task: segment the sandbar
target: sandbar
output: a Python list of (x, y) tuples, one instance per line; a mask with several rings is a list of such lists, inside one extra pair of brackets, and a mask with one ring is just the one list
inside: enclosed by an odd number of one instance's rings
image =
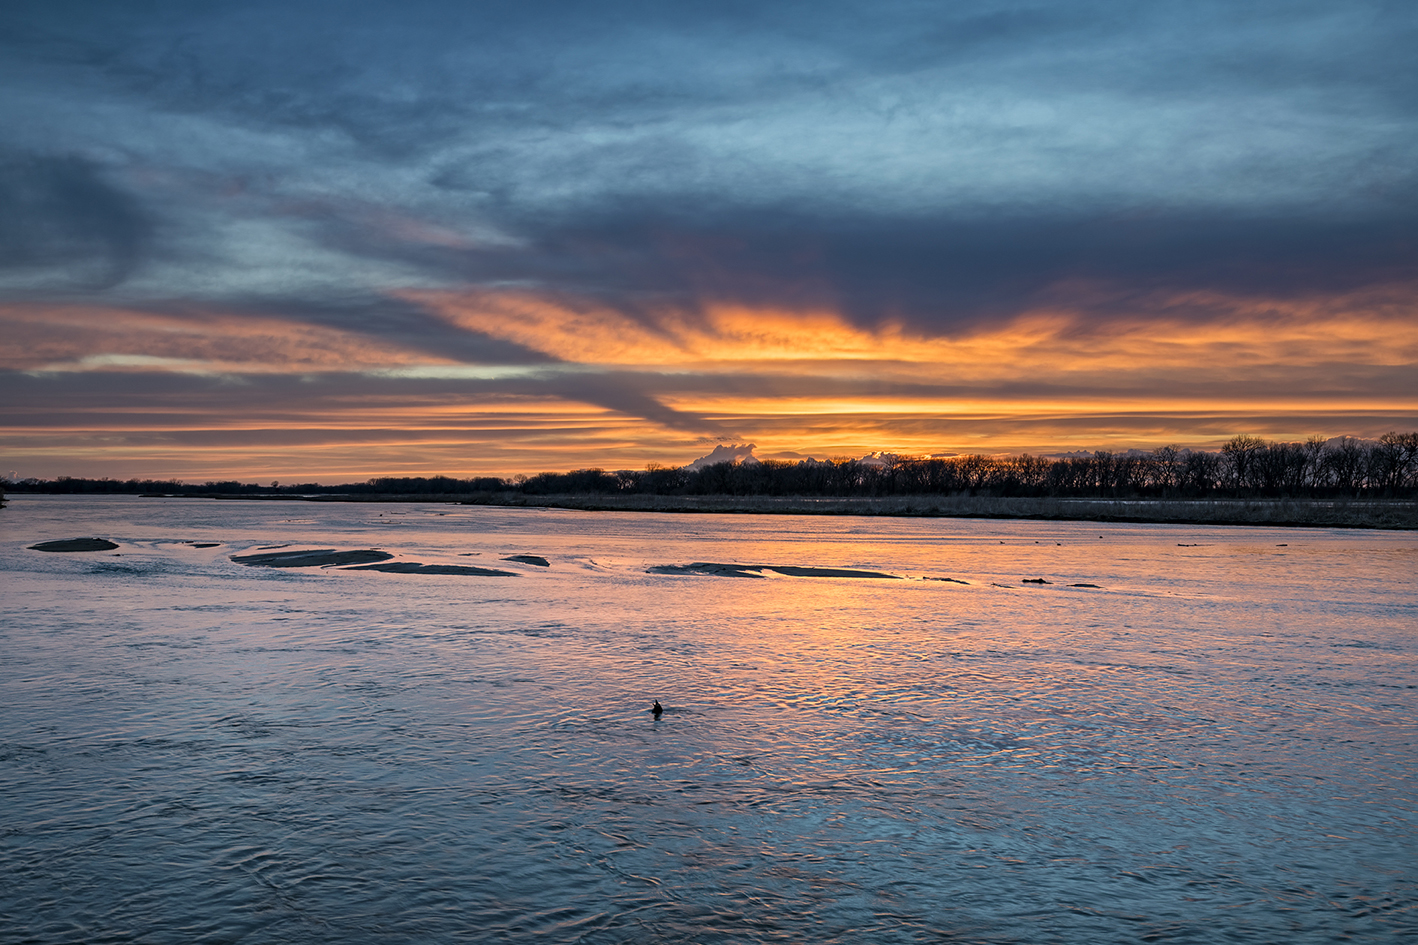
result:
[(743, 565), (703, 562), (698, 562), (686, 565), (658, 565), (647, 569), (647, 573), (662, 574), (702, 574), (706, 575), (763, 579), (762, 571), (768, 571), (793, 577), (901, 579), (896, 575), (867, 570), (793, 566)]
[(349, 571), (374, 571), (405, 574), (489, 576), (521, 576), (515, 573), (503, 570), (459, 565), (434, 565), (415, 562), (387, 562), (385, 563), (368, 564), (342, 569)]
[(311, 550), (242, 555), (231, 556), (230, 560), (247, 566), (285, 568), (308, 567), (324, 567), (386, 561), (393, 558), (393, 554), (370, 549), (339, 551), (332, 549)]
[(27, 547), (31, 550), (50, 552), (87, 552), (111, 550), (116, 549), (118, 545), (106, 539), (98, 538), (76, 538), (74, 539), (46, 541)]

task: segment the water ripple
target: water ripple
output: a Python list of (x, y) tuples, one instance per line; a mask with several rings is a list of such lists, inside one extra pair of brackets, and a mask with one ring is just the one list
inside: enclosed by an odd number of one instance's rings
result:
[[(1418, 611), (1410, 595), (1418, 548), (1406, 535), (1286, 530), (1282, 557), (1265, 531), (1110, 525), (1027, 523), (696, 517), (691, 535), (672, 517), (408, 507), (396, 536), (366, 508), (321, 505), (318, 519), (283, 520), (276, 506), (20, 498), (6, 511), (7, 544), (0, 548), (0, 940), (39, 942), (1100, 942), (1393, 942), (1417, 937)], [(226, 559), (233, 549), (370, 548), (437, 565), (533, 554), (555, 563), (498, 583), (441, 575), (245, 568)], [(792, 573), (745, 581), (644, 573), (662, 562), (757, 561), (971, 582), (831, 580)], [(111, 535), (125, 557), (80, 559), (25, 546), (82, 533)], [(1055, 585), (1019, 587), (1019, 577), (1041, 575)]]

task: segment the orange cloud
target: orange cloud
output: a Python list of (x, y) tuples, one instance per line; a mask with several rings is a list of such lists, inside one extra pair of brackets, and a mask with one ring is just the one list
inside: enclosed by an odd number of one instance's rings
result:
[[(48, 386), (0, 418), (0, 438), (9, 466), (29, 475), (172, 475), (198, 479), (237, 476), (344, 481), (388, 474), (508, 474), (593, 465), (616, 469), (688, 461), (712, 448), (709, 431), (758, 444), (760, 456), (857, 455), (878, 448), (910, 453), (1005, 452), (1216, 444), (1241, 431), (1282, 440), (1341, 433), (1368, 435), (1418, 426), (1418, 313), (1410, 288), (1368, 294), (1279, 301), (1192, 293), (1138, 300), (1139, 316), (1097, 319), (1085, 302), (1032, 310), (1006, 322), (936, 334), (902, 325), (858, 326), (835, 313), (710, 304), (697, 312), (669, 309), (634, 314), (522, 292), (404, 294), (458, 327), (537, 350), (560, 361), (545, 367), (470, 366), (331, 328), (214, 312), (181, 317), (126, 308), (59, 306), (0, 308), (0, 365)], [(187, 375), (191, 395), (118, 391), (107, 372)], [(695, 419), (674, 430), (635, 414), (637, 401), (604, 396), (607, 385), (624, 383), (646, 400)], [(86, 374), (111, 389), (88, 399), (65, 400)]]
[(48, 306), (0, 306), (0, 369), (32, 371), (123, 370), (248, 374), (359, 370), (402, 365), (452, 362), (420, 353), (408, 352), (355, 333), (278, 318), (201, 313), (179, 317), (122, 307)]
[(1115, 317), (1102, 321), (1081, 310), (1064, 308), (1026, 312), (1002, 325), (977, 326), (951, 335), (930, 335), (891, 323), (872, 329), (855, 326), (833, 312), (750, 308), (716, 303), (695, 314), (671, 309), (640, 318), (595, 304), (573, 305), (523, 293), (417, 293), (407, 296), (435, 310), (453, 324), (538, 351), (567, 362), (622, 368), (736, 369), (746, 364), (833, 374), (865, 371), (905, 377), (947, 377), (971, 383), (1046, 377), (1107, 387), (1111, 376), (1181, 370), (1221, 374), (1270, 367), (1302, 368), (1336, 364), (1391, 366), (1418, 363), (1418, 320), (1412, 307), (1374, 299), (1334, 299), (1289, 303), (1195, 295), (1146, 300), (1148, 312), (1188, 309), (1224, 312), (1224, 316), (1199, 321), (1178, 316)]

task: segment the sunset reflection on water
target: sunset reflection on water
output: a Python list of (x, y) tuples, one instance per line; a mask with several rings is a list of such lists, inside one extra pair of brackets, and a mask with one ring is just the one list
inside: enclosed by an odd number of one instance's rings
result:
[[(497, 937), (508, 941), (914, 941), (927, 934), (975, 941), (1229, 939), (1393, 941), (1415, 929), (1413, 751), (1418, 616), (1409, 590), (1418, 544), (1404, 533), (904, 519), (619, 514), (473, 508), (19, 497), (5, 515), (3, 622), (6, 768), (0, 787), (10, 839), (0, 854), (26, 938), (58, 942), (62, 930), (147, 929), (153, 936), (307, 938), (316, 927), (347, 941)], [(280, 545), (288, 548), (385, 549), (398, 561), (502, 568), (515, 578), (243, 567), (232, 556)], [(648, 568), (697, 562), (879, 570), (900, 580), (648, 573)], [(113, 555), (43, 554), (26, 545), (79, 535), (105, 535), (121, 546)], [(505, 559), (544, 555), (549, 567)]]

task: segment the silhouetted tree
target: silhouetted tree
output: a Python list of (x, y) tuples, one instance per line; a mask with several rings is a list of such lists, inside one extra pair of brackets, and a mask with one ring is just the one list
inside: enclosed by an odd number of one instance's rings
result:
[(1407, 433), (1389, 432), (1381, 436), (1378, 444), (1371, 453), (1370, 472), (1373, 487), (1386, 493), (1393, 494), (1406, 487), (1413, 485), (1413, 480), (1418, 471), (1418, 433)]
[(1331, 486), (1344, 493), (1357, 495), (1363, 486), (1366, 474), (1366, 452), (1356, 439), (1347, 436), (1339, 438), (1328, 445), (1323, 454), (1323, 461)]
[(1237, 435), (1223, 446), (1221, 452), (1224, 459), (1223, 473), (1229, 486), (1238, 491), (1253, 487), (1253, 478), (1256, 455), (1265, 449), (1265, 441), (1258, 437), (1246, 435)]

